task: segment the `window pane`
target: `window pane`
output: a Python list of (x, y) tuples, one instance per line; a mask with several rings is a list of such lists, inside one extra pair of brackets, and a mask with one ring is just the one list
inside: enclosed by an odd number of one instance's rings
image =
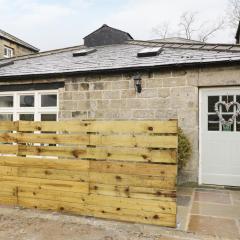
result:
[(56, 121), (57, 119), (57, 115), (55, 114), (41, 114), (41, 121)]
[(19, 117), (20, 120), (25, 121), (34, 121), (34, 114), (20, 114)]
[(4, 50), (4, 56), (9, 58), (13, 56), (13, 49), (9, 47), (6, 47), (5, 45)]
[(219, 96), (209, 96), (208, 99), (208, 112), (215, 112), (215, 102), (216, 104), (219, 100)]
[(0, 96), (0, 107), (13, 107), (13, 96)]
[[(240, 131), (240, 116), (237, 116), (236, 122), (237, 120), (236, 129), (238, 131)], [(240, 102), (240, 95), (237, 95), (236, 98), (236, 100), (239, 104)]]
[[(232, 95), (228, 95), (230, 96), (222, 96), (222, 101), (226, 101), (224, 102), (229, 103), (233, 101), (234, 99)], [(222, 106), (222, 112), (233, 112), (233, 106), (230, 107), (228, 111), (227, 110), (225, 106)]]
[(208, 131), (219, 131), (219, 117), (215, 114), (213, 115), (208, 115)]
[(41, 106), (44, 107), (52, 107), (57, 106), (57, 95), (55, 94), (51, 94), (53, 95), (41, 95)]
[(20, 107), (34, 107), (34, 95), (22, 95), (24, 96), (20, 96)]
[(13, 121), (13, 114), (0, 114), (0, 121)]
[[(227, 121), (232, 118), (233, 115), (231, 114), (224, 114), (222, 115), (225, 120)], [(225, 131), (234, 131), (234, 123), (233, 123), (230, 128), (229, 130), (225, 128), (223, 127), (225, 126), (222, 126), (222, 130)]]
[(236, 128), (237, 131), (240, 131), (240, 116), (238, 116), (236, 120), (237, 121)]
[(236, 98), (236, 100), (239, 104), (240, 102), (240, 95), (237, 95)]

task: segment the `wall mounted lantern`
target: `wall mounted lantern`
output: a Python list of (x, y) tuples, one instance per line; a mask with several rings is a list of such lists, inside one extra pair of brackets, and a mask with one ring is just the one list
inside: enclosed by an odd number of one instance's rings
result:
[(142, 79), (139, 73), (135, 74), (137, 75), (133, 75), (135, 76), (133, 77), (135, 89), (137, 93), (141, 93), (142, 89), (142, 87), (141, 83)]

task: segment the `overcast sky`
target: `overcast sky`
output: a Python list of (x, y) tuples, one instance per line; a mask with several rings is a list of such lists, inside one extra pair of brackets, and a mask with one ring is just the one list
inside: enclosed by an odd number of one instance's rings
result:
[[(135, 39), (152, 39), (158, 37), (153, 32), (153, 28), (155, 28), (163, 22), (170, 22), (173, 30), (177, 29), (179, 18), (184, 11), (193, 11), (198, 13), (197, 17), (199, 22), (204, 23), (211, 23), (220, 18), (225, 16), (228, 0), (131, 0), (0, 0), (0, 28), (18, 37), (43, 50), (53, 49), (58, 48), (82, 44), (82, 38), (99, 27), (104, 23), (116, 28), (129, 32)], [(208, 41), (212, 42), (234, 42), (234, 33), (228, 29), (219, 32)]]

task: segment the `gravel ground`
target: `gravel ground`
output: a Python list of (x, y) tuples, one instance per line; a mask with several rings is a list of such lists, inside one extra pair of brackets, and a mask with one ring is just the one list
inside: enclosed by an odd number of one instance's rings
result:
[(160, 227), (141, 224), (134, 224), (103, 220), (99, 219), (75, 216), (63, 214), (45, 212), (36, 210), (30, 210), (0, 206), (0, 240), (12, 240), (10, 239), (19, 240), (171, 240), (169, 239), (175, 240), (213, 239), (209, 237), (202, 237), (192, 234)]

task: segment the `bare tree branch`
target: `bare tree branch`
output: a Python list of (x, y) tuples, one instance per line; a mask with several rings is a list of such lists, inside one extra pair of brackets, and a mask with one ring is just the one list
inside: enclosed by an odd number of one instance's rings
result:
[(196, 27), (195, 29), (195, 21), (196, 13), (192, 12), (185, 12), (181, 15), (180, 20), (179, 26), (180, 28), (180, 33), (184, 33), (183, 34), (186, 39), (192, 39), (192, 38), (193, 33), (197, 31)]
[(152, 32), (156, 35), (163, 39), (167, 38), (168, 36), (169, 38), (170, 32), (170, 26), (169, 22), (164, 22), (160, 24), (157, 27), (152, 29)]
[(232, 28), (236, 29), (239, 23), (240, 19), (240, 0), (227, 0), (229, 1), (228, 5), (227, 14), (229, 24)]
[(205, 42), (218, 31), (223, 29), (225, 25), (225, 21), (222, 19), (219, 21), (218, 21), (214, 24), (210, 26), (207, 25), (207, 23), (203, 25), (202, 26), (200, 31), (201, 31), (198, 37), (199, 40), (203, 42)]
[[(154, 33), (161, 38), (173, 37), (180, 36), (190, 40), (194, 40), (193, 39), (205, 42), (211, 37), (218, 31), (224, 28), (226, 22), (222, 19), (220, 19), (210, 25), (209, 22), (202, 22), (201, 25), (197, 19), (197, 13), (188, 11), (182, 14), (180, 18), (177, 31), (174, 33), (169, 31), (170, 27), (168, 26), (170, 26), (169, 22), (164, 22), (160, 24), (155, 28), (153, 30)], [(232, 1), (239, 1), (240, 4), (240, 0), (229, 0)]]

